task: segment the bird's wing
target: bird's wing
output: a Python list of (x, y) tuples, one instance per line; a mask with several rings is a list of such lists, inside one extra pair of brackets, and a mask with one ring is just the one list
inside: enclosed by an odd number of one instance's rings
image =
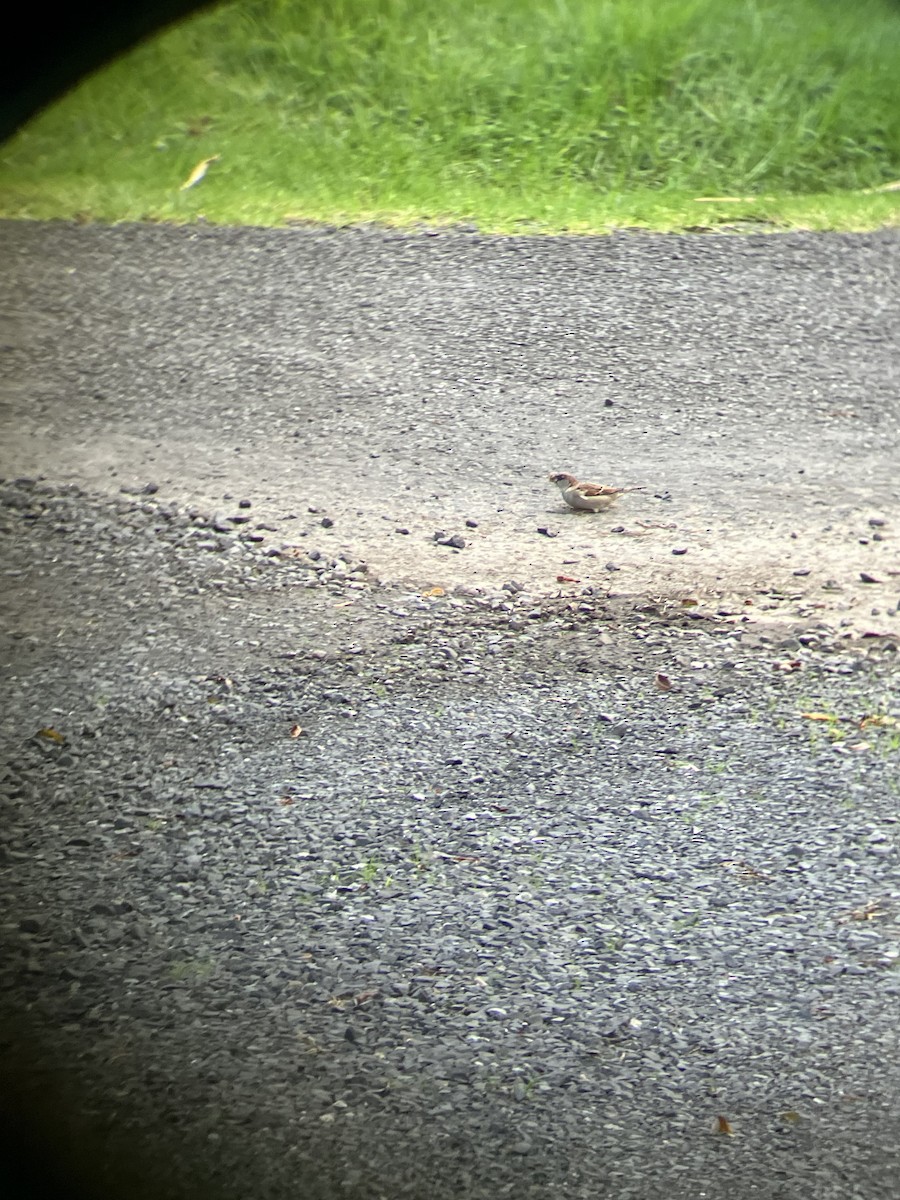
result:
[(584, 482), (579, 482), (576, 487), (576, 490), (585, 496), (609, 496), (619, 494), (623, 489), (606, 485), (600, 485)]

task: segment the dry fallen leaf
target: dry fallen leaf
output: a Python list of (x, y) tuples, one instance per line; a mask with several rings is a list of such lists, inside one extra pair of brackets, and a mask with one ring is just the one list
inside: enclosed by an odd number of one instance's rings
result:
[(43, 727), (37, 731), (37, 736), (48, 740), (60, 745), (65, 744), (67, 738), (52, 727)]
[(765, 874), (743, 860), (725, 860), (722, 865), (732, 868), (742, 881), (747, 882), (768, 881), (768, 877)]
[(436, 586), (426, 590), (422, 593), (424, 596), (437, 597), (445, 595), (445, 591), (442, 587)]
[(186, 190), (194, 186), (203, 179), (207, 172), (209, 166), (220, 159), (220, 155), (213, 155), (199, 162), (194, 168), (179, 190)]
[(802, 669), (802, 664), (801, 660), (796, 659), (794, 660), (784, 660), (773, 663), (773, 669), (778, 671), (787, 672), (794, 672)]
[(850, 913), (850, 919), (856, 921), (868, 921), (877, 919), (886, 915), (886, 912), (880, 900), (874, 900), (855, 910)]
[(670, 691), (672, 687), (671, 679), (665, 674), (660, 672), (655, 675), (655, 683), (657, 688), (661, 691)]
[(794, 1124), (800, 1121), (801, 1118), (798, 1112), (791, 1110), (780, 1114), (781, 1120)]
[(872, 726), (885, 727), (894, 727), (900, 725), (900, 719), (886, 714), (875, 714), (866, 716), (860, 721), (859, 726), (862, 729)]
[(716, 1130), (720, 1135), (733, 1136), (733, 1129), (729, 1120), (724, 1115), (718, 1115), (716, 1122)]
[(290, 738), (298, 738), (305, 735), (305, 730), (298, 724), (294, 724), (290, 730)]
[(381, 991), (377, 989), (369, 989), (361, 992), (353, 996), (352, 1000), (355, 1007), (359, 1007), (374, 999), (381, 998)]
[(558, 574), (556, 577), (557, 583), (578, 583), (581, 581), (573, 577), (562, 574)]
[(835, 723), (841, 719), (837, 715), (825, 712), (801, 712), (800, 717), (813, 721), (820, 722)]

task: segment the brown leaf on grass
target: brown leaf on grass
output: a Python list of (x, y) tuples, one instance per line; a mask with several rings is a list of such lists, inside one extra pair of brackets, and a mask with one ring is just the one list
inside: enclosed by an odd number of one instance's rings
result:
[(37, 731), (36, 736), (53, 742), (58, 745), (62, 745), (66, 743), (66, 737), (55, 729), (51, 727), (43, 727)]
[(220, 159), (220, 155), (217, 154), (202, 160), (195, 166), (186, 180), (180, 187), (182, 191), (191, 188), (201, 181), (205, 176), (210, 165)]
[(716, 1119), (716, 1132), (721, 1135), (729, 1136), (733, 1136), (733, 1128), (728, 1118), (723, 1115), (718, 1115)]

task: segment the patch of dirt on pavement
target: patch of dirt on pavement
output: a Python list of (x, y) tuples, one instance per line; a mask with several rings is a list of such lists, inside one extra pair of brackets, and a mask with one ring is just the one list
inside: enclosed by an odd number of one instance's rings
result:
[(794, 624), (820, 619), (860, 633), (900, 634), (900, 517), (850, 499), (830, 512), (824, 505), (777, 505), (763, 516), (757, 507), (712, 512), (663, 492), (629, 496), (609, 512), (598, 514), (572, 512), (541, 477), (524, 479), (502, 495), (502, 507), (479, 494), (464, 508), (454, 495), (425, 495), (425, 489), (345, 494), (339, 489), (323, 504), (307, 481), (298, 485), (285, 462), (258, 462), (267, 479), (262, 493), (246, 463), (230, 468), (208, 449), (167, 444), (165, 455), (139, 440), (100, 436), (90, 444), (60, 445), (12, 434), (0, 458), (52, 483), (62, 480), (115, 497), (151, 488), (155, 497), (196, 508), (227, 525), (233, 516), (258, 534), (259, 543), (303, 557), (308, 549), (365, 560), (378, 580), (409, 589), (473, 590), (492, 595), (511, 582), (535, 597), (576, 594), (585, 587), (609, 596), (740, 611), (756, 620)]

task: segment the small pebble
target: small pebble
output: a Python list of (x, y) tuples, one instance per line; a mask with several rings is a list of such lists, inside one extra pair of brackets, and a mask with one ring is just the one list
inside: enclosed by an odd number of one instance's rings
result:
[(558, 533), (551, 531), (548, 527), (542, 526), (537, 528), (537, 532), (549, 538), (554, 538), (558, 536)]
[(612, 562), (607, 562), (605, 565), (605, 569), (610, 572), (616, 572), (621, 569), (616, 563)]
[(676, 556), (680, 556), (685, 555), (688, 551), (688, 547), (676, 547), (672, 549), (672, 554)]
[(241, 499), (238, 504), (238, 507), (242, 509), (247, 509), (252, 506), (252, 502), (248, 499)]
[(798, 577), (808, 576), (810, 573), (810, 569), (806, 568), (800, 568), (796, 569), (792, 572), (794, 576), (800, 576)]
[(868, 523), (871, 528), (880, 528), (886, 525), (886, 521), (884, 517), (877, 516), (869, 518)]
[(333, 527), (334, 522), (331, 518), (327, 517), (323, 517), (320, 523), (322, 527), (327, 529)]
[(478, 527), (478, 521), (471, 519), (467, 519), (465, 523), (467, 527), (474, 529)]
[(864, 571), (860, 573), (860, 579), (863, 583), (872, 584), (881, 582), (874, 576), (867, 572)]

